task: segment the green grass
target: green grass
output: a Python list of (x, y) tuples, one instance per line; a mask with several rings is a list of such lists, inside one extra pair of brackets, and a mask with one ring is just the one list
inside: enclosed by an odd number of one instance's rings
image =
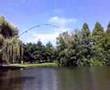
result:
[(21, 67), (25, 68), (38, 67), (58, 67), (58, 64), (56, 63), (41, 63), (39, 64), (10, 64), (10, 66)]

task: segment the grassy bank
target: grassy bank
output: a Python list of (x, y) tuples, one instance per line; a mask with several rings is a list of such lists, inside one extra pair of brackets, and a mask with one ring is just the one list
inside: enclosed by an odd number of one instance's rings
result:
[(10, 66), (21, 67), (25, 68), (36, 67), (58, 67), (57, 63), (42, 63), (38, 64), (10, 64)]

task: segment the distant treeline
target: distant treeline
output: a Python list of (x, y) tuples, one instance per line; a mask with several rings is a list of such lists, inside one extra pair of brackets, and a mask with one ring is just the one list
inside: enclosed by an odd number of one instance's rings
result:
[(30, 63), (37, 63), (52, 62), (56, 62), (60, 65), (69, 67), (70, 66), (74, 67), (75, 66), (97, 66), (110, 65), (110, 22), (108, 25), (106, 30), (104, 30), (104, 29), (99, 22), (96, 22), (96, 23), (93, 30), (90, 30), (88, 24), (86, 23), (85, 22), (80, 30), (75, 30), (72, 32), (64, 32), (60, 34), (59, 35), (56, 39), (56, 46), (53, 46), (51, 42), (49, 42), (45, 45), (40, 41), (39, 41), (36, 43), (29, 43), (25, 44), (19, 39), (18, 34), (18, 29), (5, 20), (4, 17), (0, 17), (0, 58), (0, 62), (13, 63), (19, 63), (22, 61)]
[(24, 44), (24, 54), (23, 58), (24, 62), (35, 63), (39, 63), (52, 62), (58, 59), (55, 58), (57, 58), (56, 55), (56, 50), (51, 43), (52, 42), (49, 42), (45, 45), (43, 45), (41, 41), (36, 42), (38, 43), (30, 43)]

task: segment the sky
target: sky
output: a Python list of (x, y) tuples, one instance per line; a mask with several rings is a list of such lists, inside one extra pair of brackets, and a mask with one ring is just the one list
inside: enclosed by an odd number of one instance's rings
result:
[[(50, 41), (55, 45), (56, 41), (56, 36), (57, 38), (59, 34), (66, 31), (72, 32), (73, 30), (73, 33), (75, 29), (81, 29), (82, 26), (84, 22), (87, 22), (91, 30), (92, 30), (94, 26), (97, 21), (101, 23), (104, 28), (106, 28), (107, 25), (110, 20), (110, 0), (0, 0), (0, 16), (3, 16), (10, 22), (14, 25), (18, 27), (19, 31), (19, 34), (30, 28), (35, 25), (40, 25), (42, 26), (33, 29), (27, 33), (26, 33), (21, 36), (20, 37), (21, 40), (26, 43), (29, 42), (35, 43), (39, 40), (40, 40), (45, 44)], [(50, 26), (42, 25), (43, 24), (51, 24)], [(53, 25), (59, 26), (57, 27), (51, 26)]]

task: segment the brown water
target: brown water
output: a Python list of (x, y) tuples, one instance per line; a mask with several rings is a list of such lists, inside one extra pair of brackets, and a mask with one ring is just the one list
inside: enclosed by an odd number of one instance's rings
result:
[(0, 90), (110, 90), (110, 67), (99, 67), (97, 68), (76, 68), (72, 69), (62, 68), (38, 68), (23, 70), (16, 70), (0, 71)]

